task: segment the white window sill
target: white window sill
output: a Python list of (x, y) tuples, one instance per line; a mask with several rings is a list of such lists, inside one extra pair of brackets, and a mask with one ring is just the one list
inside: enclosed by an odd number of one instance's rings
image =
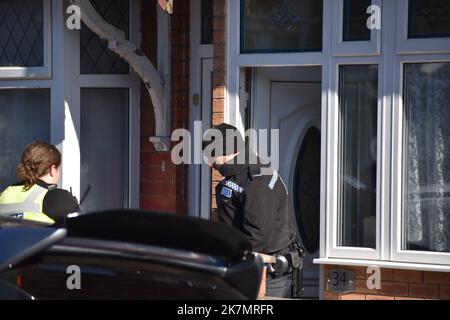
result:
[(425, 264), (419, 263), (394, 262), (390, 261), (361, 260), (353, 259), (329, 258), (323, 258), (321, 259), (315, 259), (313, 264), (326, 265), (331, 265), (354, 266), (361, 266), (365, 267), (372, 266), (383, 268), (395, 269), (414, 270), (422, 271), (441, 272), (450, 272), (450, 265)]

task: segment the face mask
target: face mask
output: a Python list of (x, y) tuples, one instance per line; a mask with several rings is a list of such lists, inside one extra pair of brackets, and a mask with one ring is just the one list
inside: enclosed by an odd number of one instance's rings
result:
[(227, 177), (231, 176), (232, 174), (232, 166), (228, 164), (224, 164), (217, 168), (216, 168), (222, 176)]
[(247, 168), (248, 168), (248, 165), (242, 164), (227, 163), (223, 165), (222, 165), (218, 170), (221, 175), (226, 178), (228, 178), (234, 176), (235, 176)]

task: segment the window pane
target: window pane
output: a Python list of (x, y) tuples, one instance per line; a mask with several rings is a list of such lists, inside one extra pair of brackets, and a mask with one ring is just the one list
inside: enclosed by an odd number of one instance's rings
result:
[(322, 45), (323, 0), (241, 0), (241, 52), (245, 53), (260, 52), (278, 52), (321, 51)]
[(409, 38), (427, 38), (446, 37), (450, 37), (450, 1), (446, 0), (409, 0)]
[(450, 252), (450, 63), (427, 63), (423, 64), (405, 64), (405, 85), (404, 92), (405, 114), (404, 187), (404, 244), (403, 249), (425, 251)]
[(341, 134), (340, 139), (341, 143), (340, 162), (340, 201), (339, 224), (339, 246), (376, 248), (376, 193), (377, 186), (376, 182), (377, 170), (377, 122), (378, 80), (378, 65), (362, 65), (360, 66), (341, 66), (340, 71), (340, 128)]
[(26, 146), (35, 141), (43, 141), (50, 142), (50, 89), (42, 90), (4, 90), (0, 91), (0, 193), (8, 186), (16, 182), (17, 167), (21, 159), (21, 156)]
[(128, 206), (128, 132), (129, 96), (128, 89), (81, 89), (81, 196), (86, 195), (82, 207), (83, 211), (88, 212), (110, 209), (124, 208)]
[(209, 0), (202, 0), (202, 44), (213, 44), (213, 1)]
[[(100, 38), (87, 27), (83, 23), (80, 36), (80, 44), (81, 74), (129, 74), (129, 67), (128, 63), (113, 52), (108, 49), (108, 43)], [(127, 39), (129, 31), (129, 0), (91, 0), (92, 4), (104, 19), (109, 23), (126, 33)]]
[(370, 31), (367, 25), (367, 19), (370, 17), (367, 13), (367, 9), (371, 4), (372, 0), (344, 0), (344, 14), (343, 37), (343, 41), (370, 41)]
[(0, 0), (0, 67), (42, 67), (44, 64), (44, 56), (43, 51), (44, 47), (43, 34), (43, 0)]

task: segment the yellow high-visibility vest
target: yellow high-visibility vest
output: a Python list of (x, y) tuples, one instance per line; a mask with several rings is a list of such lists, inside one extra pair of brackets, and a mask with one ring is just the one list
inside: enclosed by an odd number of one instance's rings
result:
[(0, 196), (0, 216), (15, 217), (21, 218), (27, 220), (50, 224), (54, 224), (55, 222), (43, 212), (43, 202), (45, 197), (49, 190), (36, 184), (28, 190), (24, 190), (24, 186), (12, 186), (6, 189)]

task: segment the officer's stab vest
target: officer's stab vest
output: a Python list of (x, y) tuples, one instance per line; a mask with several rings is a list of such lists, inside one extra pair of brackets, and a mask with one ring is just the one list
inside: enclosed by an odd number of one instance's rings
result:
[(21, 218), (27, 220), (50, 224), (54, 224), (56, 222), (43, 213), (43, 202), (45, 197), (49, 190), (36, 184), (28, 190), (24, 190), (24, 186), (12, 186), (5, 190), (0, 196), (0, 216)]

